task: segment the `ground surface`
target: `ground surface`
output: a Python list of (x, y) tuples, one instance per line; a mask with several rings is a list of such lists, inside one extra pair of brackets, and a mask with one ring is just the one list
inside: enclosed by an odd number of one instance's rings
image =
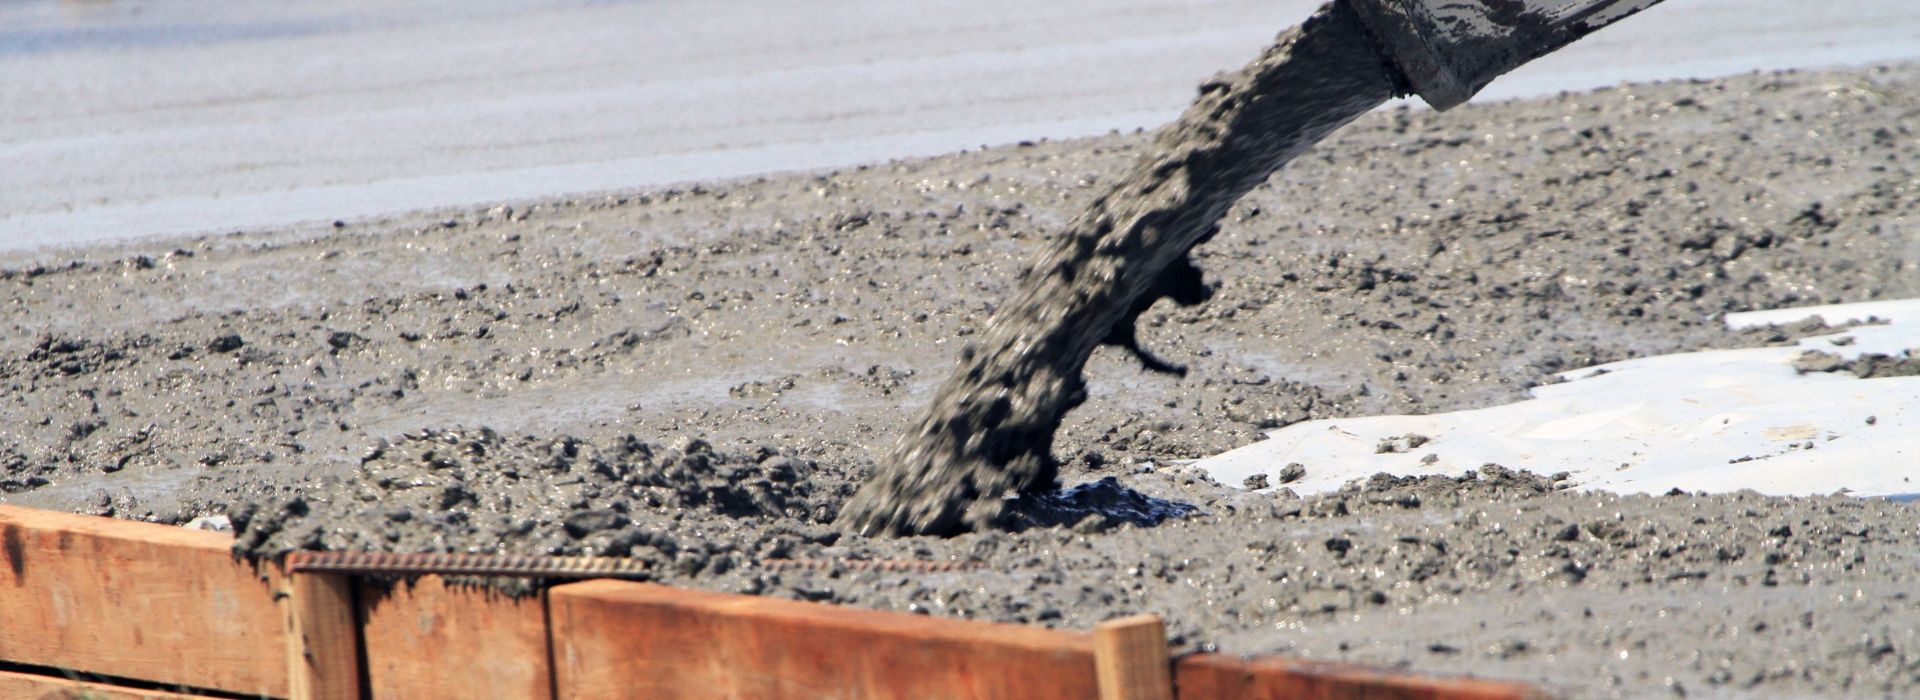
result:
[[(593, 191), (863, 163), (1043, 137), (1081, 137), (1160, 124), (1180, 114), (1197, 82), (1247, 61), (1281, 29), (1304, 19), (1320, 0), (960, 0), (793, 2), (779, 0), (341, 0), (324, 3), (231, 3), (218, 0), (17, 0), (0, 4), (0, 250), (263, 227)], [(1920, 8), (1908, 0), (1685, 0), (1621, 23), (1496, 81), (1482, 99), (1546, 94), (1622, 82), (1920, 58)]]
[[(1090, 364), (1091, 397), (1058, 441), (1069, 481), (1118, 478), (1079, 496), (1105, 505), (1074, 525), (936, 539), (870, 540), (841, 536), (825, 524), (937, 382), (1041, 241), (1099, 191), (1145, 143), (1138, 135), (997, 149), (837, 172), (354, 223), (343, 231), (295, 230), (0, 258), (0, 501), (173, 522), (210, 512), (235, 514), (245, 546), (595, 552), (649, 557), (674, 584), (1082, 628), (1121, 612), (1163, 612), (1183, 647), (1291, 654), (1544, 681), (1573, 695), (1905, 695), (1920, 689), (1920, 614), (1909, 581), (1920, 560), (1920, 510), (1905, 504), (1832, 498), (1577, 495), (1512, 463), (1469, 479), (1371, 483), (1313, 499), (1241, 492), (1199, 479), (1175, 463), (1255, 440), (1263, 430), (1302, 418), (1457, 409), (1509, 401), (1553, 371), (1637, 355), (1774, 342), (1785, 334), (1723, 331), (1724, 311), (1920, 295), (1920, 66), (1635, 87), (1455, 110), (1373, 112), (1241, 202), (1197, 259), (1220, 290), (1209, 305), (1144, 314), (1140, 339), (1194, 371), (1184, 380), (1143, 373), (1123, 352), (1103, 348)], [(764, 560), (871, 557), (981, 560), (986, 569), (932, 573), (768, 571)], [(1121, 523), (1144, 494), (1198, 506), (1199, 514), (1147, 528)]]

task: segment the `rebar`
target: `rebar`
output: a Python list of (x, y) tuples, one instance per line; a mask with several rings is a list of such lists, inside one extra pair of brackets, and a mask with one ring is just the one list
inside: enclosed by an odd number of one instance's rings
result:
[(298, 551), (288, 555), (288, 566), (291, 572), (319, 572), (357, 574), (422, 575), (428, 574), (539, 578), (609, 578), (636, 579), (651, 578), (651, 564), (645, 560), (620, 557), (508, 555), (463, 553)]
[(839, 570), (919, 573), (939, 573), (982, 569), (986, 567), (985, 563), (976, 561), (947, 561), (831, 558), (827, 559), (802, 559), (770, 559), (762, 562), (761, 567), (771, 570), (833, 571)]

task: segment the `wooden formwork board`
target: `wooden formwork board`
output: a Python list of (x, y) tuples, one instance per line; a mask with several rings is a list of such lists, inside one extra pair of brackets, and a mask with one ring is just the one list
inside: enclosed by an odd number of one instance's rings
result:
[(1303, 661), (1276, 657), (1247, 659), (1221, 654), (1196, 654), (1175, 662), (1174, 682), (1178, 697), (1230, 700), (1533, 700), (1544, 696), (1531, 685), (1466, 678), (1438, 678), (1389, 672), (1384, 670), (1348, 664)]
[[(1202, 654), (1169, 661), (1159, 620), (1145, 616), (1112, 621), (1088, 634), (604, 580), (551, 587), (541, 596), (513, 598), (478, 588), (447, 586), (437, 575), (392, 585), (331, 574), (283, 574), (233, 560), (230, 535), (0, 505), (0, 661), (27, 673), (0, 670), (0, 697), (90, 697), (159, 700), (193, 697), (151, 688), (186, 687), (223, 695), (318, 697), (606, 697), (1225, 698), (1512, 700), (1539, 696), (1528, 684), (1410, 676), (1350, 665)], [(97, 675), (143, 682), (132, 688), (79, 680)], [(33, 675), (29, 667), (78, 671)]]
[(205, 696), (183, 694), (165, 691), (130, 688), (108, 684), (45, 676), (0, 671), (0, 698), (14, 698), (38, 700), (205, 700)]
[(288, 692), (284, 614), (276, 600), (277, 575), (233, 559), (230, 535), (158, 525), (0, 505), (0, 626), (0, 660), (174, 685), (282, 697)]
[(558, 698), (637, 697), (672, 698), (1098, 698), (1092, 640), (1086, 635), (1026, 626), (944, 619), (777, 599), (685, 590), (643, 583), (595, 581), (556, 587), (548, 591)]
[(1101, 700), (1172, 700), (1174, 691), (1170, 676), (1171, 662), (1163, 619), (1156, 615), (1135, 615), (1103, 622), (1093, 632), (1096, 673)]
[(548, 630), (544, 594), (515, 598), (473, 586), (449, 586), (438, 576), (423, 576), (414, 581), (391, 583), (361, 581), (357, 594), (361, 619), (369, 688), (374, 698), (460, 698), (507, 697), (537, 700), (551, 698), (552, 678), (548, 649)]
[(350, 576), (328, 573), (294, 573), (290, 576), (287, 646), (283, 657), (289, 665), (289, 695), (297, 700), (357, 700), (362, 696), (360, 635), (353, 598), (354, 581)]

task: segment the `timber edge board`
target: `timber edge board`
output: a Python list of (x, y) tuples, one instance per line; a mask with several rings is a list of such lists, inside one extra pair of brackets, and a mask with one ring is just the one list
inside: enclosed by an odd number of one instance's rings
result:
[[(278, 561), (259, 565), (235, 557), (227, 534), (0, 504), (0, 654), (0, 695), (35, 697), (502, 697), (805, 697), (828, 694), (850, 697), (1059, 698), (1378, 698), (1492, 700), (1546, 697), (1532, 685), (1483, 679), (1416, 676), (1366, 667), (1283, 658), (1196, 654), (1173, 658), (1156, 654), (1145, 616), (1124, 619), (1090, 632), (944, 618), (612, 580), (592, 580), (546, 587), (536, 596), (514, 598), (421, 576), (400, 589), (339, 574), (287, 574)], [(134, 679), (135, 687), (18, 672), (22, 668), (71, 669), (87, 677)], [(1130, 663), (1167, 663), (1168, 674), (1116, 672)]]

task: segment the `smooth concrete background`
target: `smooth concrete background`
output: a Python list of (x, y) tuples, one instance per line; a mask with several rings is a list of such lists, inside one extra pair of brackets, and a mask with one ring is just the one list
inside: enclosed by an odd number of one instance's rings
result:
[[(0, 4), (0, 250), (55, 247), (151, 235), (245, 229), (772, 172), (833, 167), (1037, 138), (1067, 138), (1156, 126), (1176, 117), (1201, 79), (1243, 63), (1318, 3), (1295, 0), (710, 0), (385, 2), (27, 0)], [(1479, 99), (1499, 99), (1650, 79), (1714, 76), (1760, 69), (1858, 64), (1920, 58), (1920, 4), (1910, 0), (1671, 0), (1502, 79)]]

